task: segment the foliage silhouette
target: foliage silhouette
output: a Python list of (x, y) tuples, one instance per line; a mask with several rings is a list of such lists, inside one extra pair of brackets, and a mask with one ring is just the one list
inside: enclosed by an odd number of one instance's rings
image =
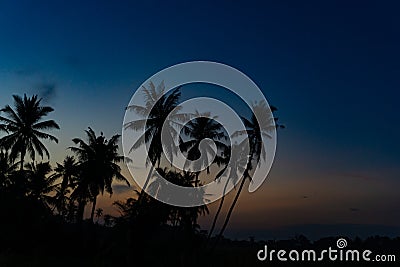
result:
[(58, 139), (50, 134), (43, 132), (45, 130), (59, 129), (58, 124), (53, 120), (44, 120), (42, 119), (55, 109), (51, 107), (41, 105), (41, 99), (38, 99), (37, 94), (30, 97), (24, 96), (23, 98), (17, 95), (13, 95), (14, 101), (14, 109), (7, 104), (1, 111), (7, 116), (0, 116), (1, 128), (6, 130), (8, 134), (0, 139), (0, 146), (10, 150), (10, 157), (15, 158), (20, 157), (20, 168), (22, 171), (24, 164), (24, 159), (27, 151), (34, 162), (36, 153), (38, 153), (43, 159), (44, 153), (49, 159), (50, 155), (49, 152), (40, 139), (46, 139), (58, 143)]
[[(90, 219), (93, 223), (98, 194), (103, 194), (105, 191), (111, 195), (113, 193), (112, 186), (114, 179), (124, 182), (130, 187), (129, 181), (121, 174), (121, 168), (119, 164), (124, 161), (124, 157), (118, 154), (118, 142), (121, 135), (114, 135), (108, 141), (101, 132), (100, 136), (96, 136), (95, 132), (89, 127), (89, 129), (85, 131), (87, 136), (88, 141), (87, 143), (81, 139), (75, 138), (72, 140), (78, 147), (69, 147), (77, 156), (79, 160), (78, 166), (79, 172), (79, 179), (77, 182), (77, 188), (72, 194), (73, 197), (78, 199), (80, 204), (80, 213), (83, 209), (82, 205), (89, 199), (92, 203), (92, 207)], [(80, 216), (84, 214), (79, 214)]]
[(58, 212), (61, 216), (65, 216), (68, 210), (69, 201), (72, 200), (67, 196), (70, 192), (69, 188), (70, 189), (75, 188), (77, 181), (78, 183), (79, 171), (78, 164), (73, 156), (66, 156), (62, 164), (57, 163), (57, 165), (52, 176), (55, 179), (63, 179), (59, 185), (56, 189), (56, 194), (54, 197), (54, 207)]
[[(163, 82), (156, 88), (154, 84), (150, 81), (149, 88), (142, 87), (141, 89), (145, 97), (145, 106), (133, 105), (128, 106), (127, 109), (133, 111), (138, 115), (142, 116), (144, 118), (129, 122), (124, 125), (124, 129), (131, 129), (135, 131), (140, 131), (144, 130), (144, 132), (132, 146), (130, 151), (137, 149), (144, 144), (148, 144), (148, 151), (146, 161), (150, 163), (151, 167), (145, 182), (139, 196), (139, 201), (140, 203), (154, 170), (154, 166), (160, 167), (161, 158), (163, 154), (161, 140), (162, 130), (165, 124), (171, 130), (170, 134), (178, 137), (179, 133), (175, 131), (173, 126), (187, 119), (191, 115), (180, 113), (182, 107), (178, 106), (179, 98), (181, 94), (178, 87), (169, 94), (164, 94), (165, 87)], [(166, 148), (171, 157), (173, 156), (175, 149), (174, 145)]]
[[(236, 143), (226, 148), (223, 154), (224, 167), (216, 176), (217, 182), (220, 177), (222, 177), (224, 173), (227, 173), (228, 178), (225, 183), (222, 196), (217, 210), (213, 220), (211, 228), (210, 228), (207, 240), (208, 244), (216, 226), (217, 221), (222, 209), (225, 200), (226, 190), (229, 182), (236, 184), (240, 178), (238, 173), (244, 173), (247, 164), (248, 156), (246, 153), (246, 147), (244, 142), (243, 142), (239, 144)], [(232, 158), (231, 155), (235, 155)]]
[[(208, 165), (208, 155), (212, 154), (212, 147), (206, 144), (204, 147), (200, 147), (201, 141), (208, 139), (212, 140), (216, 146), (217, 151), (224, 151), (227, 146), (223, 141), (228, 139), (228, 138), (223, 130), (223, 126), (216, 121), (217, 116), (211, 116), (211, 113), (204, 113), (202, 114), (198, 113), (194, 114), (196, 118), (189, 121), (184, 129), (184, 133), (190, 140), (180, 142), (180, 148), (183, 152), (187, 152), (187, 162), (202, 159), (196, 166), (191, 166), (195, 169), (200, 169), (200, 167)], [(223, 161), (222, 160), (221, 156), (217, 153), (213, 162), (219, 164)], [(195, 186), (198, 186), (199, 182), (199, 176), (200, 172), (196, 170), (196, 177)], [(207, 168), (207, 174), (211, 173), (208, 166)]]
[[(86, 131), (86, 140), (75, 138), (71, 141), (76, 145), (68, 148), (76, 155), (67, 157), (53, 169), (49, 162), (35, 162), (35, 155), (51, 157), (40, 139), (46, 139), (57, 142), (56, 138), (44, 131), (60, 128), (53, 120), (43, 120), (54, 108), (41, 106), (41, 98), (14, 96), (15, 111), (8, 105), (2, 109), (0, 131), (4, 135), (0, 140), (0, 208), (8, 218), (0, 221), (0, 265), (10, 265), (3, 262), (3, 249), (14, 255), (27, 252), (36, 247), (35, 253), (39, 255), (56, 255), (64, 260), (67, 267), (74, 263), (67, 259), (79, 259), (79, 264), (90, 265), (119, 265), (146, 264), (146, 259), (151, 258), (152, 262), (170, 266), (207, 266), (207, 260), (203, 256), (206, 252), (202, 245), (211, 239), (223, 206), (225, 197), (221, 199), (209, 233), (201, 229), (198, 221), (200, 217), (209, 215), (208, 206), (192, 207), (175, 207), (158, 201), (141, 190), (127, 199), (114, 202), (114, 207), (120, 212), (120, 216), (112, 216), (97, 207), (97, 197), (105, 192), (112, 195), (114, 181), (130, 184), (121, 172), (121, 165), (126, 159), (118, 153), (119, 134), (107, 139), (101, 132), (99, 136), (89, 127)], [(201, 140), (210, 139), (216, 144), (217, 149), (213, 163), (217, 170), (216, 181), (224, 175), (227, 179), (224, 186), (226, 191), (228, 183), (236, 184), (242, 171), (247, 175), (240, 185), (234, 201), (224, 222), (224, 230), (246, 179), (250, 179), (252, 167), (263, 155), (262, 149), (255, 140), (251, 145), (251, 155), (246, 154), (243, 143), (229, 144), (223, 128), (210, 113), (184, 114), (179, 106), (180, 88), (165, 95), (163, 83), (156, 88), (151, 82), (148, 89), (143, 88), (146, 100), (143, 106), (128, 106), (137, 114), (149, 118), (146, 125), (144, 118), (130, 122), (123, 126), (136, 131), (145, 128), (144, 134), (130, 149), (136, 149), (145, 144), (150, 150), (146, 162), (153, 165), (148, 175), (145, 188), (156, 194), (162, 193), (163, 182), (156, 178), (155, 168), (168, 182), (187, 187), (197, 187), (203, 184), (201, 172), (178, 171), (171, 166), (164, 166), (161, 159), (167, 155), (172, 158), (179, 149), (191, 160), (197, 160), (203, 153), (212, 154), (210, 146), (202, 147)], [(178, 137), (180, 142), (178, 147), (168, 146), (162, 152), (161, 139), (161, 130), (165, 122), (171, 126), (171, 135)], [(247, 131), (234, 133), (237, 137), (245, 133), (257, 139), (260, 134), (268, 133), (267, 129), (256, 124), (253, 118), (248, 119), (243, 118)], [(84, 221), (84, 207), (91, 202), (90, 220)], [(152, 250), (163, 248), (161, 259), (151, 257)], [(221, 250), (226, 246), (227, 239), (222, 239)], [(199, 195), (193, 197), (207, 198), (202, 190)], [(210, 168), (201, 171), (209, 175)], [(214, 259), (218, 261), (218, 254), (213, 254)], [(222, 230), (216, 240), (222, 237)], [(66, 253), (73, 246), (74, 251)], [(175, 126), (182, 129), (179, 133)], [(250, 155), (252, 160), (247, 164)]]
[(14, 160), (10, 158), (9, 153), (8, 151), (4, 150), (0, 150), (0, 187), (3, 188), (9, 187), (12, 183), (13, 182), (11, 178), (17, 168), (17, 163), (14, 163)]
[[(270, 138), (270, 132), (276, 128), (284, 128), (284, 125), (277, 124), (278, 118), (272, 115), (273, 112), (277, 111), (277, 107), (271, 106), (270, 111), (265, 101), (261, 101), (253, 104), (252, 113), (250, 120), (244, 117), (241, 117), (247, 130), (238, 131), (233, 133), (232, 137), (247, 135), (246, 139), (249, 143), (249, 152), (247, 164), (243, 174), (244, 175), (231, 205), (229, 209), (222, 227), (216, 239), (214, 246), (215, 247), (221, 238), (227, 226), (235, 206), (242, 191), (244, 185), (247, 180), (251, 179), (251, 174), (254, 164), (258, 164), (261, 156), (265, 161), (266, 153), (262, 140), (262, 136)], [(259, 118), (262, 121), (258, 121)]]

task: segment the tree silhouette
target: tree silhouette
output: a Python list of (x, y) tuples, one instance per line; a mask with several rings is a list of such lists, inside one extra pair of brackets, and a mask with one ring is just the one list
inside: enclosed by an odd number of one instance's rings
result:
[(113, 193), (112, 186), (114, 179), (124, 182), (130, 187), (129, 181), (121, 174), (121, 168), (118, 164), (124, 161), (124, 157), (118, 154), (118, 142), (121, 135), (114, 135), (108, 141), (101, 132), (100, 136), (96, 136), (95, 132), (89, 127), (89, 129), (85, 131), (88, 139), (87, 143), (81, 139), (75, 137), (73, 141), (78, 147), (69, 147), (77, 156), (79, 160), (79, 179), (77, 187), (73, 193), (81, 201), (79, 205), (83, 205), (85, 199), (89, 199), (92, 203), (92, 207), (90, 219), (92, 223), (96, 207), (97, 198), (100, 193), (103, 194), (105, 191), (111, 195)]
[(57, 192), (54, 198), (55, 203), (54, 207), (57, 208), (58, 212), (63, 216), (67, 209), (67, 202), (68, 198), (67, 195), (69, 191), (68, 187), (73, 188), (76, 186), (76, 182), (79, 174), (78, 165), (75, 158), (72, 156), (66, 156), (62, 164), (57, 163), (57, 167), (54, 169), (55, 173), (51, 176), (55, 179), (63, 179), (56, 190)]
[(0, 115), (1, 128), (7, 130), (8, 134), (0, 139), (0, 146), (10, 150), (10, 157), (15, 158), (20, 157), (20, 169), (23, 170), (24, 164), (24, 159), (27, 152), (33, 161), (35, 160), (35, 154), (38, 153), (43, 159), (44, 153), (49, 159), (50, 155), (45, 145), (41, 141), (41, 139), (46, 139), (58, 143), (58, 139), (52, 135), (51, 135), (42, 131), (45, 130), (59, 129), (58, 124), (53, 120), (44, 120), (42, 119), (55, 109), (48, 106), (41, 106), (41, 100), (35, 95), (28, 97), (24, 94), (23, 98), (17, 95), (13, 95), (14, 101), (14, 109), (7, 105), (2, 109), (0, 111), (5, 113), (6, 117)]
[[(238, 131), (233, 134), (232, 137), (236, 137), (242, 135), (247, 135), (246, 139), (249, 141), (249, 152), (247, 165), (244, 171), (242, 180), (232, 203), (229, 209), (222, 227), (218, 235), (214, 247), (223, 235), (242, 190), (245, 182), (252, 177), (250, 173), (253, 168), (254, 163), (257, 165), (261, 157), (265, 159), (266, 153), (262, 140), (262, 136), (270, 138), (270, 132), (276, 128), (284, 128), (284, 125), (277, 124), (278, 118), (273, 117), (272, 113), (278, 110), (276, 107), (271, 106), (271, 112), (269, 112), (266, 101), (260, 101), (262, 102), (255, 103), (252, 108), (253, 110), (250, 120), (246, 118), (242, 117), (246, 130)], [(258, 121), (259, 118), (262, 121)]]
[[(202, 161), (195, 164), (197, 166), (191, 166), (196, 169), (200, 167), (207, 165), (208, 161), (208, 157), (212, 152), (212, 147), (209, 145), (205, 145), (205, 147), (200, 147), (201, 141), (205, 139), (209, 139), (213, 141), (216, 146), (217, 150), (224, 151), (227, 147), (225, 143), (222, 142), (222, 140), (227, 140), (227, 137), (223, 130), (223, 126), (216, 121), (217, 116), (211, 116), (210, 112), (201, 114), (197, 112), (195, 115), (196, 118), (188, 122), (183, 130), (184, 130), (185, 135), (190, 139), (180, 144), (180, 148), (183, 152), (187, 152), (187, 156), (188, 162), (197, 160), (201, 157)], [(196, 177), (195, 186), (199, 185), (199, 176), (200, 172), (196, 170)], [(217, 151), (216, 156), (213, 162), (220, 163), (222, 158), (219, 156)], [(209, 167), (207, 167), (207, 174), (209, 174)]]
[[(179, 223), (181, 227), (186, 235), (192, 235), (201, 227), (197, 224), (197, 220), (199, 216), (207, 215), (209, 212), (207, 205), (203, 205), (195, 207), (177, 207), (177, 216), (179, 219), (180, 223)], [(188, 172), (183, 172), (183, 174), (177, 173), (175, 175), (177, 180), (173, 183), (183, 186), (195, 186), (202, 185), (198, 183), (198, 175)], [(195, 196), (203, 198), (205, 196)]]
[(13, 182), (11, 178), (13, 175), (17, 168), (18, 163), (14, 163), (14, 162), (10, 157), (8, 151), (2, 150), (0, 150), (0, 189), (6, 188), (10, 186)]
[(48, 174), (52, 171), (52, 169), (49, 162), (44, 162), (40, 163), (30, 163), (25, 165), (27, 178), (28, 182), (27, 186), (28, 188), (28, 197), (43, 204), (47, 209), (51, 204), (53, 199), (49, 195), (54, 189), (56, 185), (55, 184), (56, 179)]
[[(164, 124), (169, 128), (171, 136), (176, 136), (180, 134), (174, 128), (175, 125), (180, 125), (179, 121), (183, 121), (190, 115), (180, 113), (181, 108), (178, 104), (181, 93), (179, 92), (179, 88), (174, 90), (169, 94), (164, 94), (164, 83), (162, 83), (156, 88), (154, 84), (151, 81), (148, 88), (143, 87), (142, 90), (145, 96), (145, 106), (133, 105), (128, 106), (127, 109), (133, 111), (144, 118), (126, 123), (124, 126), (125, 129), (131, 129), (135, 131), (140, 131), (144, 129), (144, 133), (132, 146), (130, 151), (137, 149), (144, 144), (149, 144), (146, 162), (151, 162), (151, 167), (143, 187), (139, 195), (139, 202), (140, 202), (151, 178), (154, 170), (154, 166), (160, 167), (160, 163), (163, 152), (161, 141), (161, 135)], [(176, 148), (173, 147), (173, 144), (169, 144), (170, 146), (167, 152), (172, 156)]]
[[(4, 241), (0, 245), (0, 250), (17, 251), (16, 256), (37, 244), (37, 251), (44, 251), (46, 255), (62, 255), (57, 253), (73, 246), (84, 254), (69, 254), (75, 263), (75, 257), (82, 257), (85, 263), (98, 263), (99, 258), (92, 257), (94, 251), (108, 265), (106, 258), (132, 250), (144, 260), (160, 245), (166, 248), (160, 255), (167, 265), (186, 265), (196, 262), (200, 264), (204, 251), (201, 245), (212, 236), (223, 207), (226, 203), (222, 197), (208, 237), (198, 224), (199, 217), (209, 214), (208, 206), (190, 207), (178, 207), (166, 204), (141, 191), (124, 201), (117, 201), (113, 203), (122, 215), (118, 217), (103, 214), (103, 208), (96, 208), (98, 195), (105, 193), (113, 194), (112, 186), (115, 180), (129, 184), (121, 172), (120, 164), (125, 158), (118, 154), (119, 134), (107, 139), (101, 132), (98, 136), (90, 127), (86, 132), (86, 139), (73, 138), (74, 146), (68, 148), (76, 155), (67, 157), (53, 169), (49, 162), (35, 162), (35, 156), (50, 156), (45, 146), (41, 143), (42, 139), (58, 140), (46, 132), (59, 127), (53, 120), (43, 120), (54, 109), (42, 106), (36, 96), (28, 98), (25, 94), (23, 98), (14, 95), (15, 109), (7, 106), (1, 110), (0, 129), (2, 136), (0, 144), (0, 207), (4, 215), (0, 222), (1, 236)], [(133, 106), (127, 107), (149, 120), (146, 125), (142, 119), (128, 123), (124, 127), (145, 132), (130, 149), (136, 149), (142, 145), (147, 145), (150, 152), (145, 161), (153, 165), (145, 188), (156, 196), (167, 193), (163, 188), (167, 182), (186, 187), (200, 187), (202, 183), (199, 178), (200, 171), (178, 171), (173, 166), (164, 165), (163, 157), (172, 156), (180, 149), (188, 159), (187, 165), (203, 156), (199, 164), (204, 167), (210, 154), (216, 154), (213, 163), (224, 167), (215, 175), (216, 182), (224, 182), (224, 195), (230, 182), (237, 184), (240, 172), (246, 175), (239, 187), (233, 202), (225, 219), (223, 227), (216, 240), (223, 234), (246, 180), (250, 180), (253, 167), (265, 155), (259, 136), (268, 135), (268, 124), (277, 120), (267, 117), (259, 126), (254, 115), (266, 105), (259, 104), (253, 107), (253, 117), (248, 119), (242, 118), (247, 130), (233, 134), (232, 139), (247, 133), (251, 148), (249, 154), (243, 142), (225, 145), (227, 137), (223, 128), (210, 113), (183, 114), (178, 104), (180, 93), (178, 88), (165, 95), (162, 83), (156, 90), (151, 83), (150, 88), (144, 90), (147, 101), (143, 106)], [(172, 143), (162, 148), (161, 131), (164, 125), (170, 125), (167, 134), (179, 139), (179, 145)], [(82, 224), (84, 207), (91, 203), (90, 221), (97, 224), (86, 233)], [(117, 265), (128, 265), (134, 262), (118, 256)], [(211, 151), (213, 146), (201, 142), (205, 139), (211, 139), (216, 145), (217, 151)], [(205, 199), (205, 192), (200, 189), (191, 197)], [(301, 245), (311, 245), (298, 238), (293, 241)], [(53, 246), (54, 237), (61, 241), (59, 246)], [(160, 174), (166, 180), (152, 179)], [(7, 249), (13, 239), (12, 245), (15, 249)], [(99, 224), (103, 219), (105, 224)]]
[[(178, 226), (183, 229), (187, 233), (193, 233), (198, 227), (197, 221), (199, 216), (208, 214), (209, 212), (207, 205), (203, 205), (195, 207), (178, 207), (167, 205), (163, 208), (167, 209), (168, 217), (168, 221), (174, 226)], [(188, 187), (192, 187), (196, 186), (197, 181), (197, 177), (195, 173), (184, 171), (182, 173), (169, 170), (166, 168), (158, 168), (157, 173), (167, 181), (180, 186)], [(159, 180), (154, 180), (149, 186), (149, 190), (155, 191), (159, 191), (163, 185)], [(202, 198), (205, 196), (196, 196)]]
[(227, 179), (225, 183), (222, 196), (216, 213), (214, 217), (212, 225), (209, 231), (207, 239), (207, 243), (208, 243), (214, 231), (218, 218), (223, 207), (227, 187), (230, 182), (235, 184), (240, 178), (238, 173), (244, 173), (247, 164), (248, 156), (246, 153), (246, 145), (244, 141), (239, 144), (236, 143), (226, 148), (223, 154), (223, 158), (224, 168), (216, 175), (216, 179), (218, 182), (220, 177), (227, 176)]

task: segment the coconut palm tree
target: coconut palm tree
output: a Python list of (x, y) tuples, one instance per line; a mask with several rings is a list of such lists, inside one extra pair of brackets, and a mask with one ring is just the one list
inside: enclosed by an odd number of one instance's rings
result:
[(223, 154), (223, 160), (224, 168), (216, 175), (216, 179), (218, 182), (220, 177), (226, 176), (227, 178), (224, 187), (222, 197), (221, 197), (217, 211), (214, 217), (212, 225), (209, 231), (207, 239), (207, 243), (208, 243), (213, 233), (219, 216), (223, 207), (226, 192), (229, 182), (235, 184), (240, 178), (238, 173), (244, 173), (248, 158), (248, 156), (246, 153), (246, 145), (243, 141), (239, 144), (236, 143), (226, 148)]
[[(73, 218), (73, 214), (76, 215), (74, 219), (78, 224), (82, 223), (84, 215), (84, 211), (85, 207), (92, 199), (89, 188), (88, 179), (83, 176), (83, 172), (80, 166), (79, 171), (79, 176), (76, 182), (75, 187), (71, 194), (69, 198), (68, 215), (70, 221), (72, 221), (71, 219)], [(74, 204), (77, 202), (77, 205)]]
[[(183, 152), (187, 152), (187, 156), (188, 162), (197, 160), (201, 157), (203, 160), (197, 164), (198, 166), (193, 166), (193, 168), (198, 169), (200, 167), (208, 164), (208, 155), (213, 154), (212, 147), (208, 145), (205, 147), (200, 147), (201, 141), (205, 139), (210, 139), (216, 144), (217, 150), (222, 151), (226, 150), (227, 145), (221, 141), (227, 140), (227, 136), (223, 130), (223, 126), (216, 121), (217, 116), (211, 116), (210, 112), (201, 114), (196, 112), (195, 116), (196, 118), (188, 122), (184, 130), (185, 135), (190, 139), (180, 144), (180, 148)], [(195, 187), (199, 184), (199, 176), (200, 172), (197, 170), (196, 175)], [(217, 152), (214, 162), (220, 163), (220, 157)], [(207, 167), (207, 174), (209, 174), (209, 167)]]
[(43, 131), (46, 130), (59, 129), (58, 124), (53, 120), (44, 120), (42, 119), (55, 109), (51, 107), (41, 105), (41, 100), (35, 95), (28, 97), (24, 94), (23, 98), (17, 95), (13, 95), (14, 101), (14, 109), (8, 105), (7, 105), (0, 111), (6, 114), (4, 116), (0, 116), (1, 128), (7, 130), (8, 134), (0, 139), (0, 146), (10, 150), (10, 158), (17, 158), (19, 155), (20, 161), (20, 169), (23, 171), (25, 155), (28, 153), (31, 159), (35, 160), (36, 153), (40, 155), (43, 159), (44, 153), (49, 159), (50, 155), (45, 145), (41, 141), (41, 139), (46, 139), (57, 143), (59, 139)]
[[(202, 206), (190, 207), (177, 207), (177, 216), (179, 219), (179, 223), (181, 227), (188, 233), (194, 234), (200, 227), (197, 223), (199, 216), (204, 216), (210, 213), (207, 205), (200, 205)], [(183, 174), (177, 172), (177, 181), (173, 184), (190, 187), (201, 186), (202, 184), (198, 182), (198, 177), (196, 173), (194, 174), (190, 172), (183, 172)], [(204, 199), (204, 189), (197, 196), (193, 196), (199, 198)]]
[[(100, 193), (103, 194), (105, 191), (111, 195), (113, 193), (112, 184), (114, 180), (125, 182), (130, 187), (129, 181), (121, 174), (121, 168), (118, 164), (124, 161), (124, 157), (118, 154), (118, 142), (121, 135), (114, 135), (108, 141), (104, 136), (102, 132), (98, 137), (95, 133), (89, 126), (89, 129), (85, 131), (88, 139), (88, 142), (78, 138), (74, 138), (73, 141), (78, 147), (69, 147), (77, 156), (79, 160), (78, 166), (79, 170), (79, 179), (78, 184), (72, 195), (77, 198), (82, 210), (82, 205), (85, 204), (85, 200), (90, 200), (92, 203), (91, 217), (91, 222), (93, 222), (96, 206), (97, 198)], [(84, 214), (79, 214), (80, 216)]]
[(64, 191), (69, 185), (73, 185), (73, 184), (76, 179), (78, 175), (78, 165), (75, 158), (72, 156), (66, 156), (62, 164), (57, 163), (57, 167), (54, 169), (55, 173), (52, 176), (57, 179), (62, 178), (61, 187), (61, 191)]
[[(180, 134), (175, 130), (174, 126), (179, 125), (179, 121), (184, 121), (189, 115), (180, 113), (181, 107), (178, 106), (180, 95), (179, 88), (174, 90), (169, 94), (164, 94), (164, 84), (162, 83), (156, 88), (154, 84), (150, 81), (149, 88), (142, 87), (146, 102), (144, 106), (136, 105), (131, 105), (126, 108), (133, 111), (144, 118), (129, 122), (124, 125), (124, 129), (131, 129), (135, 131), (140, 131), (144, 130), (144, 134), (132, 145), (130, 152), (138, 148), (144, 144), (149, 144), (146, 162), (151, 163), (151, 167), (143, 187), (139, 195), (139, 202), (140, 202), (147, 187), (150, 179), (152, 177), (155, 166), (159, 167), (163, 151), (161, 141), (161, 135), (164, 124), (169, 126), (171, 136), (176, 136)], [(172, 143), (167, 152), (172, 157), (176, 148), (175, 149)]]
[[(223, 225), (214, 244), (214, 247), (223, 235), (242, 190), (245, 182), (252, 177), (250, 173), (253, 168), (253, 163), (257, 164), (261, 157), (265, 159), (266, 155), (262, 140), (262, 136), (269, 138), (271, 131), (277, 128), (284, 128), (284, 126), (277, 123), (278, 118), (272, 116), (273, 112), (277, 111), (277, 108), (273, 106), (270, 107), (270, 113), (265, 100), (257, 103), (252, 106), (253, 111), (250, 120), (246, 118), (242, 117), (246, 130), (238, 131), (231, 136), (235, 137), (246, 134), (249, 145), (249, 152), (247, 164), (243, 174), (242, 180), (236, 194), (227, 214)], [(261, 122), (257, 120), (256, 113)], [(267, 117), (264, 116), (266, 113)]]
[[(198, 217), (209, 213), (207, 205), (203, 205), (195, 207), (177, 207), (169, 205), (163, 205), (159, 208), (164, 208), (164, 214), (168, 215), (164, 217), (174, 226), (178, 225), (182, 228), (188, 231), (194, 231), (198, 225), (197, 222)], [(176, 185), (187, 187), (192, 187), (196, 186), (196, 180), (197, 178), (195, 173), (184, 171), (182, 173), (169, 170), (166, 168), (157, 168), (157, 173), (168, 181)], [(149, 184), (149, 190), (152, 190), (154, 194), (161, 189), (165, 185), (160, 180), (156, 180)], [(204, 198), (204, 195), (196, 196), (197, 197)]]
[(69, 192), (68, 187), (74, 188), (78, 175), (78, 164), (73, 156), (66, 156), (62, 164), (57, 163), (57, 167), (54, 169), (55, 173), (51, 176), (55, 179), (62, 179), (61, 182), (56, 190), (57, 192), (54, 198), (55, 202), (55, 207), (61, 215), (66, 211), (67, 207), (67, 199), (68, 201), (67, 195)]
[[(116, 218), (116, 222), (117, 224), (121, 223), (125, 223), (129, 221), (133, 218), (137, 218), (137, 212), (138, 208), (137, 204), (138, 204), (137, 198), (130, 197), (132, 198), (128, 198), (125, 202), (118, 200), (113, 203), (113, 204), (118, 210), (120, 214), (120, 216)], [(136, 189), (135, 192), (138, 196), (140, 194), (139, 193)], [(104, 216), (104, 219), (106, 219), (106, 216)]]
[(11, 176), (15, 173), (18, 163), (15, 163), (9, 156), (9, 152), (4, 150), (0, 150), (0, 189), (3, 189), (9, 187), (12, 182)]
[(28, 185), (27, 183), (28, 191), (28, 197), (34, 200), (34, 201), (38, 201), (48, 208), (52, 201), (52, 197), (48, 195), (54, 190), (56, 186), (55, 182), (57, 182), (55, 178), (48, 175), (52, 170), (49, 162), (33, 163), (33, 162), (25, 165), (27, 178), (28, 178)]

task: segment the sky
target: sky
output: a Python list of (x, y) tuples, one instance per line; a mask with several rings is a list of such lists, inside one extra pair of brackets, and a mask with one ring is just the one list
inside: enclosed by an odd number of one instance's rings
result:
[[(305, 225), (318, 225), (319, 229), (331, 225), (363, 225), (398, 235), (400, 226), (399, 192), (400, 182), (399, 150), (400, 116), (397, 107), (400, 96), (400, 30), (399, 3), (395, 1), (224, 1), (121, 1), (117, 3), (102, 1), (0, 1), (0, 107), (12, 103), (12, 94), (40, 94), (55, 110), (51, 116), (60, 124), (61, 130), (53, 133), (61, 139), (58, 145), (48, 144), (52, 162), (62, 161), (74, 137), (84, 137), (84, 131), (88, 126), (108, 136), (121, 132), (124, 110), (135, 90), (154, 73), (175, 64), (195, 60), (206, 60), (224, 63), (238, 69), (255, 81), (271, 104), (278, 107), (277, 115), (287, 128), (278, 132), (277, 154), (271, 172), (261, 189), (251, 194), (244, 192), (231, 220), (229, 230), (232, 236), (272, 234), (283, 228), (292, 233)], [(117, 186), (113, 198), (105, 197), (100, 203), (108, 213), (113, 211), (110, 201), (127, 197), (133, 190)], [(206, 230), (211, 216), (200, 221)], [(339, 233), (340, 227), (330, 227), (331, 231)]]

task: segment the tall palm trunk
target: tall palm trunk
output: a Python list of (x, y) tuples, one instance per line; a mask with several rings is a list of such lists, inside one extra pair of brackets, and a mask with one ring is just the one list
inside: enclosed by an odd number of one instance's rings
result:
[(222, 198), (221, 198), (219, 206), (214, 218), (211, 229), (210, 228), (209, 234), (207, 238), (207, 243), (208, 243), (211, 237), (216, 225), (218, 218), (223, 206), (225, 197), (226, 190), (229, 180), (230, 179), (228, 179), (224, 187)]
[(227, 215), (224, 222), (223, 226), (215, 242), (213, 247), (215, 248), (215, 246), (216, 246), (223, 235), (224, 232), (227, 226), (233, 211), (244, 185), (247, 177), (245, 176), (242, 180), (240, 186), (234, 199), (231, 205)]
[(246, 166), (246, 168), (243, 174), (243, 178), (241, 182), (240, 186), (234, 199), (231, 205), (227, 215), (224, 222), (223, 226), (220, 231), (219, 235), (218, 235), (213, 247), (214, 249), (223, 235), (229, 221), (234, 208), (240, 195), (244, 185), (247, 178), (251, 178), (249, 174), (250, 170), (252, 169), (253, 153), (250, 153), (250, 156)]
[(151, 167), (145, 182), (143, 188), (142, 188), (138, 198), (138, 200), (139, 206), (142, 202), (144, 197), (145, 191), (145, 190), (147, 187), (154, 170), (154, 164), (151, 164)]
[(93, 200), (93, 201), (92, 207), (90, 220), (93, 224), (94, 222), (94, 216), (97, 200), (97, 195), (96, 195)]

